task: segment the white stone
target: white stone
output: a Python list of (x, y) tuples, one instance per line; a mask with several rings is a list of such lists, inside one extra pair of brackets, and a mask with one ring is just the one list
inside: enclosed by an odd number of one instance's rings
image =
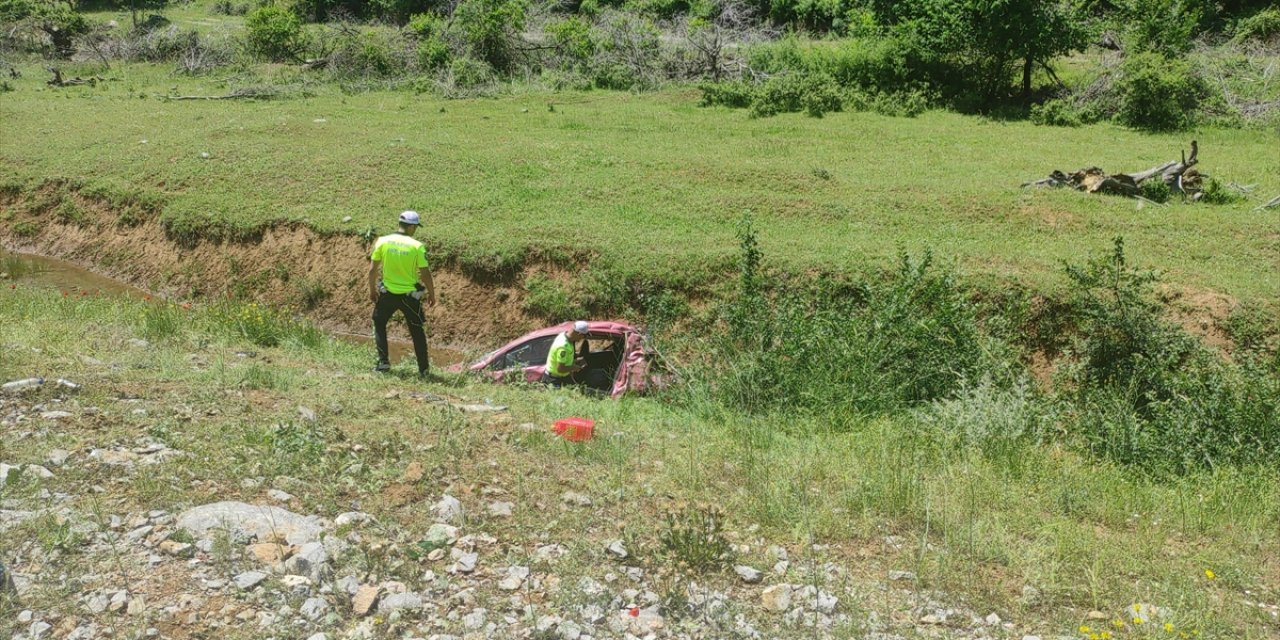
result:
[(508, 518), (512, 517), (514, 504), (510, 502), (494, 502), (488, 505), (487, 511), (490, 516)]
[(267, 576), (265, 573), (257, 571), (250, 571), (238, 575), (233, 578), (233, 582), (237, 588), (244, 590), (249, 590), (256, 586), (265, 580)]
[(625, 559), (628, 555), (628, 554), (621, 540), (615, 540), (607, 545), (606, 550), (608, 553), (620, 559)]
[(760, 582), (762, 578), (762, 572), (752, 567), (745, 565), (737, 565), (733, 567), (735, 572), (745, 583), (752, 584)]
[(457, 522), (461, 520), (463, 516), (463, 508), (461, 502), (452, 496), (446, 494), (433, 506), (433, 510), (437, 517), (444, 522), (449, 523)]
[(499, 588), (505, 591), (513, 591), (519, 589), (529, 575), (530, 571), (528, 567), (522, 566), (513, 566), (507, 569), (506, 574), (498, 584)]
[(765, 588), (761, 595), (761, 602), (765, 609), (770, 611), (779, 613), (787, 611), (791, 604), (792, 586), (785, 584), (780, 585), (775, 585)]
[(237, 540), (252, 538), (262, 540), (283, 535), (289, 544), (300, 545), (318, 541), (323, 528), (314, 515), (306, 517), (274, 506), (258, 506), (240, 502), (226, 501), (196, 507), (178, 515), (177, 526), (188, 531), (198, 538), (211, 537), (210, 531), (226, 530)]
[(378, 604), (378, 611), (383, 613), (399, 610), (415, 610), (422, 609), (424, 605), (424, 601), (419, 594), (411, 592), (395, 593), (383, 597)]

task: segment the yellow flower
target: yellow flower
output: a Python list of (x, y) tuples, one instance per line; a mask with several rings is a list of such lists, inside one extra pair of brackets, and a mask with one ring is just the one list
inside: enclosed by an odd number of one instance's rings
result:
[(1138, 612), (1142, 611), (1141, 610), (1141, 605), (1137, 603), (1136, 603), (1132, 605), (1132, 607), (1133, 611)]
[(1112, 636), (1112, 634), (1108, 631), (1103, 631), (1100, 635), (1101, 640), (1111, 640)]
[(1217, 577), (1213, 570), (1207, 568), (1204, 572), (1205, 577), (1210, 580), (1213, 580)]
[(1175, 626), (1171, 623), (1166, 622), (1163, 626), (1164, 630), (1171, 633), (1175, 630)]
[(1083, 625), (1079, 627), (1079, 632), (1083, 634), (1087, 634), (1090, 633), (1091, 629), (1087, 625)]
[(1144, 619), (1140, 617), (1134, 617), (1132, 620), (1133, 624), (1138, 625), (1144, 624)]
[(1115, 619), (1112, 621), (1112, 625), (1117, 628), (1121, 628), (1125, 627), (1125, 622), (1120, 619)]

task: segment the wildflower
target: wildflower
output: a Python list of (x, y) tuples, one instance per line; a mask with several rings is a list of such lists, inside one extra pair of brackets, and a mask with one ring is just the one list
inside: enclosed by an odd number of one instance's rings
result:
[(629, 615), (632, 617), (638, 617), (640, 612), (639, 608), (637, 607), (632, 607), (629, 611)]
[(1134, 625), (1140, 625), (1144, 624), (1145, 620), (1143, 618), (1135, 616), (1132, 621)]
[(1100, 635), (1101, 640), (1111, 640), (1112, 636), (1111, 632), (1107, 631), (1103, 631)]
[(1117, 618), (1112, 621), (1112, 625), (1116, 628), (1124, 628), (1126, 623), (1122, 620)]
[(1171, 633), (1174, 631), (1175, 627), (1172, 623), (1166, 622), (1163, 626), (1164, 630), (1167, 632)]
[(1089, 634), (1091, 630), (1087, 625), (1083, 625), (1079, 627), (1079, 632), (1082, 634)]
[(1136, 603), (1132, 605), (1133, 610), (1136, 612), (1140, 612), (1141, 610), (1141, 605), (1137, 603)]
[(1212, 569), (1205, 569), (1204, 573), (1205, 577), (1209, 580), (1214, 580), (1216, 577), (1216, 575)]

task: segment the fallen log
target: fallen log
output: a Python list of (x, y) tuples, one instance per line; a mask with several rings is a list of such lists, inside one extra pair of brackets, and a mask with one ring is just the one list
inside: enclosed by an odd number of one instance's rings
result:
[(1134, 197), (1138, 195), (1144, 182), (1157, 177), (1168, 186), (1171, 192), (1189, 195), (1196, 201), (1201, 197), (1203, 177), (1194, 167), (1198, 162), (1198, 143), (1193, 140), (1189, 157), (1184, 150), (1180, 160), (1173, 160), (1140, 172), (1129, 174), (1124, 173), (1108, 175), (1099, 167), (1087, 167), (1069, 175), (1056, 170), (1044, 179), (1023, 183), (1022, 187), (1056, 187), (1069, 186), (1081, 191)]
[(105, 82), (103, 78), (96, 76), (92, 76), (87, 79), (83, 79), (77, 76), (70, 79), (64, 79), (59, 68), (49, 68), (48, 70), (53, 73), (53, 78), (46, 82), (49, 86), (60, 87), (87, 85), (93, 86), (100, 82)]
[(1257, 207), (1254, 211), (1260, 211), (1270, 209), (1275, 207), (1280, 206), (1280, 195), (1279, 195), (1267, 202)]

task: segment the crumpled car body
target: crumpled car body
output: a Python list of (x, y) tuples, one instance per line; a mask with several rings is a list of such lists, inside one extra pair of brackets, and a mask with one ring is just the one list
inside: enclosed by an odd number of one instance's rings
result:
[[(656, 355), (647, 345), (647, 336), (642, 329), (626, 323), (606, 321), (590, 321), (584, 348), (577, 354), (586, 360), (588, 370), (597, 369), (606, 374), (595, 377), (608, 381), (608, 388), (599, 387), (596, 389), (616, 399), (628, 393), (642, 393), (664, 386), (667, 378), (655, 363)], [(516, 380), (538, 383), (543, 377), (547, 355), (556, 336), (572, 328), (572, 321), (536, 330), (508, 343), (465, 368), (497, 382), (510, 382)]]

